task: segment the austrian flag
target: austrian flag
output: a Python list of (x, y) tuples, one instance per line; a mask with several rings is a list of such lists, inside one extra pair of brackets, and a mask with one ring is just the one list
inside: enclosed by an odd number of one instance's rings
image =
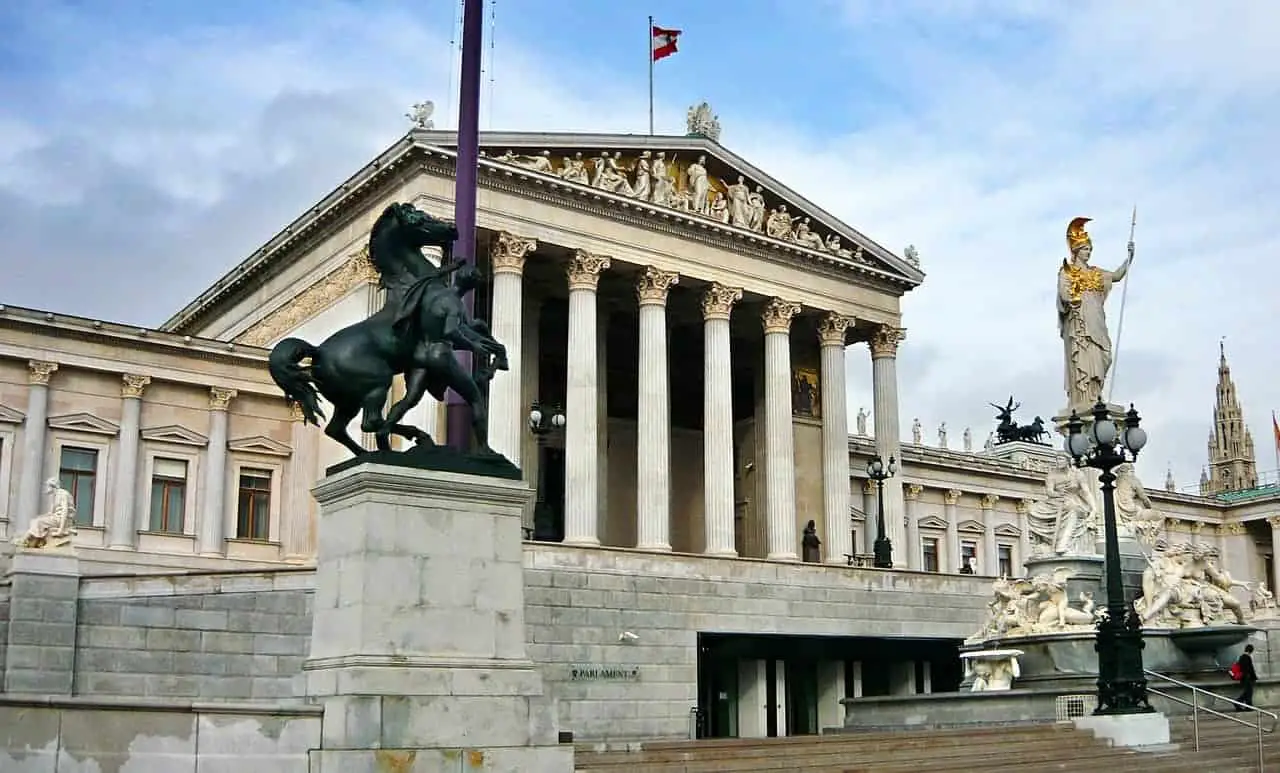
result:
[(651, 24), (652, 42), (652, 58), (655, 62), (677, 52), (677, 38), (681, 34), (681, 30), (665, 29)]

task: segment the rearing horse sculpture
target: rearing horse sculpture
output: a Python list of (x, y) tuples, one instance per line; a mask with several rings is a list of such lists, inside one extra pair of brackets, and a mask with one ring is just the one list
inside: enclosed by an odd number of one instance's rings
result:
[[(348, 433), (347, 425), (363, 410), (361, 431), (375, 434), (378, 450), (390, 450), (390, 436), (394, 433), (420, 444), (434, 444), (432, 437), (422, 429), (401, 423), (404, 416), (429, 392), (438, 400), (443, 400), (447, 389), (453, 389), (471, 408), (473, 430), (481, 453), (493, 453), (488, 444), (487, 404), (481, 388), (499, 370), (508, 370), (506, 347), (492, 337), (486, 324), (468, 314), (461, 299), (482, 280), (474, 265), (452, 261), (450, 248), (458, 233), (452, 224), (434, 218), (410, 204), (394, 203), (386, 208), (371, 228), (368, 254), (388, 294), (383, 309), (369, 318), (341, 329), (316, 346), (293, 336), (278, 342), (269, 355), (269, 372), (288, 400), (299, 404), (307, 423), (318, 425), (324, 416), (318, 401), (322, 395), (334, 408), (324, 432), (358, 456), (367, 453)], [(382, 415), (396, 374), (405, 375), (406, 395)], [(474, 377), (463, 369), (454, 354), (458, 350), (474, 353), (479, 363)], [(445, 257), (438, 269), (421, 254), (422, 247), (440, 246)]]

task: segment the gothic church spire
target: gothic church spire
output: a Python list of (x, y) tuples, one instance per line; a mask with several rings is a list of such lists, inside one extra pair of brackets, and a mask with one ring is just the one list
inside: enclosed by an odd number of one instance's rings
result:
[(1208, 479), (1201, 482), (1201, 494), (1208, 495), (1257, 487), (1257, 473), (1253, 439), (1244, 422), (1242, 411), (1225, 353), (1225, 342), (1220, 342), (1220, 355), (1214, 414), (1214, 428), (1210, 433), (1208, 445), (1209, 471)]

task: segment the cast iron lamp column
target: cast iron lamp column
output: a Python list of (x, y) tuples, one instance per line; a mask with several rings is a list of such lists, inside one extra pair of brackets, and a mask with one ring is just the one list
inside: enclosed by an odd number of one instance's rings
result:
[(529, 429), (534, 435), (539, 449), (537, 493), (534, 511), (534, 525), (532, 539), (540, 541), (553, 541), (555, 537), (552, 511), (546, 499), (546, 440), (550, 434), (563, 428), (566, 422), (565, 416), (559, 408), (553, 406), (544, 411), (537, 401), (531, 406), (528, 418)]
[(869, 479), (875, 481), (877, 488), (877, 535), (873, 549), (874, 556), (873, 567), (889, 569), (893, 568), (892, 555), (893, 550), (891, 540), (886, 529), (884, 499), (884, 481), (896, 474), (897, 463), (894, 457), (890, 456), (887, 467), (879, 456), (875, 456), (867, 464), (867, 474)]
[(1121, 428), (1111, 419), (1106, 405), (1100, 400), (1092, 410), (1093, 424), (1088, 434), (1083, 433), (1083, 422), (1074, 410), (1069, 421), (1065, 447), (1077, 466), (1088, 466), (1099, 470), (1104, 503), (1106, 592), (1107, 596), (1106, 617), (1098, 623), (1095, 648), (1098, 654), (1098, 694), (1096, 715), (1121, 715), (1154, 712), (1148, 701), (1142, 656), (1143, 643), (1140, 618), (1123, 597), (1120, 551), (1114, 498), (1115, 466), (1135, 459), (1147, 441), (1146, 431), (1139, 427), (1140, 419), (1132, 403)]

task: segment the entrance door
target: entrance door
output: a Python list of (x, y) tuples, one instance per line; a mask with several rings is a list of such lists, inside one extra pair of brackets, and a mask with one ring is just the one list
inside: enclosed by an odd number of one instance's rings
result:
[(713, 648), (701, 648), (699, 667), (699, 707), (703, 724), (700, 730), (701, 737), (724, 738), (738, 737), (739, 727), (739, 664), (736, 658), (717, 656)]
[(786, 707), (785, 735), (801, 735), (818, 734), (820, 731), (818, 719), (818, 665), (815, 661), (806, 659), (787, 660), (785, 666)]
[(561, 448), (547, 448), (543, 460), (547, 467), (544, 479), (547, 490), (545, 495), (548, 506), (552, 513), (552, 541), (559, 542), (563, 541), (565, 533), (564, 513), (565, 509), (565, 451)]

